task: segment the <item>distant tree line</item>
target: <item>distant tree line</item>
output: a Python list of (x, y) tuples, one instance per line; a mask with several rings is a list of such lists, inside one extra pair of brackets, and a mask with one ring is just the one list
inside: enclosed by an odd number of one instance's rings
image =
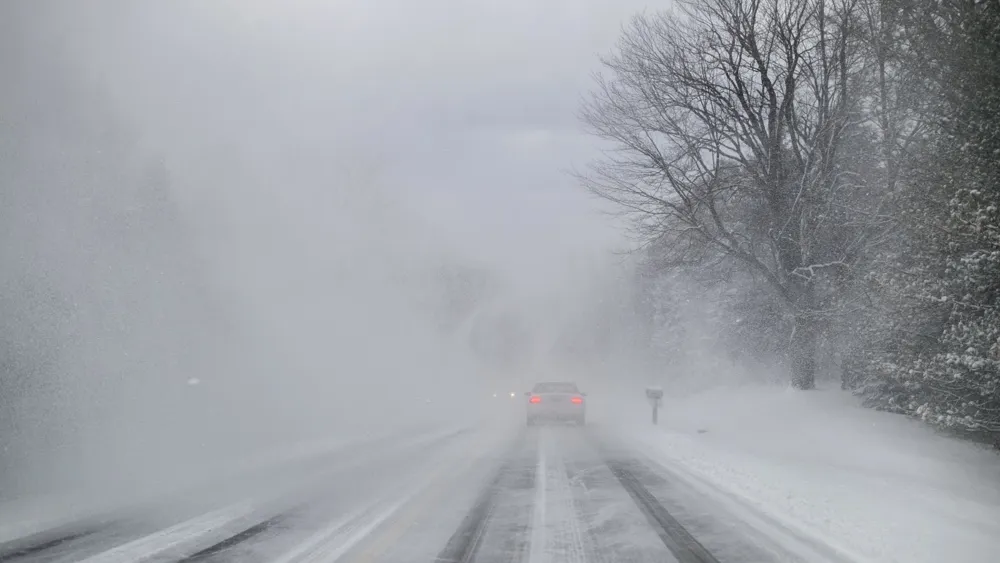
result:
[(67, 465), (84, 475), (83, 462), (116, 455), (137, 443), (156, 445), (147, 435), (157, 428), (186, 429), (206, 442), (211, 430), (198, 423), (212, 412), (196, 412), (185, 380), (209, 372), (228, 326), (219, 326), (218, 303), (189, 244), (189, 231), (172, 196), (171, 177), (163, 161), (138, 149), (136, 140), (115, 113), (109, 99), (70, 64), (63, 51), (32, 34), (36, 6), (11, 5), (0, 18), (0, 52), (24, 55), (0, 58), (5, 87), (0, 90), (0, 398), (0, 487), (3, 495), (59, 486), (56, 479), (71, 479)]
[[(643, 262), (636, 279), (647, 310), (657, 309), (661, 326), (682, 309), (672, 305), (694, 286), (716, 305), (703, 315), (716, 346), (738, 361), (767, 357), (785, 366), (795, 387), (809, 390), (824, 373), (838, 373), (842, 386), (857, 391), (873, 407), (916, 416), (937, 425), (975, 432), (1000, 433), (1000, 66), (1000, 1), (986, 0), (680, 0), (672, 11), (636, 16), (622, 36), (581, 115), (587, 125), (610, 149), (579, 176), (591, 192), (614, 203), (633, 229)], [(671, 339), (655, 329), (650, 338)]]

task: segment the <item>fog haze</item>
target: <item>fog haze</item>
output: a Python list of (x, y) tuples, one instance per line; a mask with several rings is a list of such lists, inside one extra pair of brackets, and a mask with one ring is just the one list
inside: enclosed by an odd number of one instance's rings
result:
[[(395, 3), (303, 2), (49, 2), (5, 4), (4, 68), (14, 87), (4, 98), (11, 145), (30, 156), (11, 168), (7, 253), (19, 267), (6, 269), (8, 307), (26, 314), (14, 333), (38, 332), (38, 350), (19, 352), (19, 360), (40, 375), (9, 396), (22, 431), (11, 442), (18, 477), (8, 491), (132, 478), (144, 484), (205, 461), (286, 441), (317, 439), (428, 416), (424, 401), (479, 391), (521, 364), (499, 367), (479, 359), (460, 328), (435, 329), (447, 299), (437, 272), (446, 267), (475, 271), (507, 297), (476, 296), (455, 315), (470, 318), (477, 306), (513, 315), (533, 351), (518, 362), (537, 362), (577, 303), (593, 294), (592, 265), (621, 244), (619, 233), (565, 171), (592, 156), (595, 146), (576, 122), (577, 104), (600, 51), (610, 46), (630, 8), (616, 3)], [(137, 207), (160, 216), (159, 230), (144, 224), (107, 227)], [(558, 297), (561, 316), (538, 322), (532, 306)], [(28, 280), (41, 277), (60, 304), (54, 305)], [(435, 417), (459, 408), (462, 401), (440, 400)], [(55, 346), (56, 333), (77, 335)], [(87, 470), (59, 471), (62, 462)]]
[(1000, 550), (1000, 394), (1000, 3), (984, 0), (551, 0), (0, 0), (0, 560), (13, 562), (530, 561), (992, 561)]

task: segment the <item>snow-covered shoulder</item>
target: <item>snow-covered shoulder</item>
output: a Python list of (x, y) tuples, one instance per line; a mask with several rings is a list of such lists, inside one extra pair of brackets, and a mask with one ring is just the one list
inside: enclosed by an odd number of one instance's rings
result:
[(923, 561), (995, 561), (1000, 551), (1000, 457), (988, 449), (938, 434), (921, 423), (897, 415), (865, 409), (850, 394), (836, 390), (805, 392), (774, 388), (719, 389), (683, 398), (665, 398), (658, 427), (637, 419), (622, 426), (628, 437), (664, 466), (685, 473), (758, 510), (802, 534), (831, 547), (852, 559), (919, 563)]

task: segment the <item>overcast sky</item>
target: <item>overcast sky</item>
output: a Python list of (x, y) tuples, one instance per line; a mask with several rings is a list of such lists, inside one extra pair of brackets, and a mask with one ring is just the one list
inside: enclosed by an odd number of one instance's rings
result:
[[(623, 23), (637, 10), (662, 8), (664, 1), (616, 0), (174, 0), (167, 2), (123, 2), (116, 12), (94, 12), (63, 19), (75, 55), (86, 60), (86, 72), (115, 99), (116, 105), (148, 146), (167, 155), (178, 169), (223, 154), (249, 162), (257, 174), (280, 178), (310, 178), (315, 191), (347, 177), (374, 184), (392, 200), (424, 217), (465, 249), (475, 248), (500, 261), (521, 266), (549, 263), (552, 253), (618, 245), (620, 234), (565, 170), (585, 163), (594, 153), (594, 141), (582, 133), (576, 113), (598, 67), (598, 57), (612, 48)], [(306, 190), (296, 189), (294, 199), (300, 207)], [(209, 197), (200, 189), (191, 198)]]

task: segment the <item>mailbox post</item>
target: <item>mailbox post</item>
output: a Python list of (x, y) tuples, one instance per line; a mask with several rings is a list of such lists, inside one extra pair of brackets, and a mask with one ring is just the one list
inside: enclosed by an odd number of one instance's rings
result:
[(658, 424), (658, 408), (662, 403), (663, 391), (661, 387), (648, 387), (646, 390), (646, 396), (650, 403), (652, 408), (652, 422), (654, 425)]

